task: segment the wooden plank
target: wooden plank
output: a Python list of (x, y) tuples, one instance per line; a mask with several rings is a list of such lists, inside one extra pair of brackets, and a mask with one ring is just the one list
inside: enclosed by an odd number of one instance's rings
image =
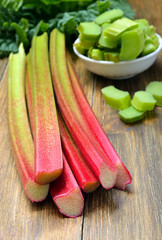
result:
[[(103, 239), (111, 239), (115, 240), (130, 239), (138, 239), (150, 240), (155, 239), (160, 240), (162, 234), (160, 222), (161, 194), (161, 171), (160, 164), (162, 153), (162, 108), (156, 107), (155, 111), (148, 113), (148, 116), (144, 120), (132, 125), (123, 123), (119, 118), (117, 111), (106, 106), (101, 94), (101, 89), (106, 86), (114, 84), (117, 88), (129, 91), (132, 97), (135, 91), (144, 90), (146, 85), (153, 80), (161, 81), (162, 71), (161, 65), (162, 61), (162, 52), (156, 62), (149, 70), (131, 79), (120, 81), (116, 81), (100, 77), (94, 75), (94, 84), (95, 86), (93, 96), (93, 109), (96, 115), (116, 150), (123, 161), (130, 171), (133, 177), (133, 181), (131, 185), (127, 187), (125, 192), (114, 189), (106, 191), (101, 188), (93, 194), (89, 194), (86, 198), (84, 217), (83, 240), (90, 239), (96, 240)], [(155, 25), (159, 34), (162, 34), (160, 24), (162, 20), (160, 9), (162, 9), (162, 1), (130, 1), (136, 12), (136, 16), (140, 18), (146, 17), (150, 23)]]
[(0, 239), (3, 240), (31, 240), (49, 240), (53, 239), (58, 240), (62, 239), (69, 240), (69, 239), (76, 240), (81, 240), (82, 224), (82, 216), (75, 219), (66, 218), (58, 212), (58, 210), (55, 206), (50, 196), (42, 203), (31, 203), (24, 193), (16, 168), (12, 154), (10, 146), (9, 134), (8, 130), (7, 119), (7, 68), (4, 73), (3, 77), (0, 83), (0, 107), (1, 111), (0, 118), (0, 176), (0, 206)]
[(5, 59), (1, 60), (0, 61), (0, 82), (3, 76), (4, 70), (7, 64), (7, 60), (8, 61), (6, 57)]
[[(125, 192), (114, 189), (110, 191), (104, 191), (101, 189), (93, 194), (89, 195), (86, 200), (83, 235), (83, 239), (121, 239), (160, 239), (161, 235), (160, 222), (160, 212), (159, 212), (161, 205), (160, 197), (161, 189), (161, 184), (159, 180), (161, 175), (160, 169), (162, 133), (160, 127), (162, 116), (162, 114), (159, 110), (158, 119), (154, 118), (154, 120), (145, 120), (145, 123), (135, 125), (131, 128), (126, 129), (119, 133), (112, 133), (109, 137), (115, 148), (132, 174), (133, 179), (133, 183), (129, 186)], [(160, 130), (158, 134), (156, 129)]]

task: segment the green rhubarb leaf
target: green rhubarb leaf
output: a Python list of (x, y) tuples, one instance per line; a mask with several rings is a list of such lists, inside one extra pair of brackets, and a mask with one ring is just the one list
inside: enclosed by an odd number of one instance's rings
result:
[(70, 35), (76, 31), (76, 26), (77, 24), (75, 20), (75, 17), (71, 16), (69, 13), (65, 13), (62, 19), (61, 18), (59, 22), (58, 20), (57, 28), (62, 32), (64, 32), (70, 34)]
[(32, 39), (33, 36), (38, 35), (45, 32), (49, 29), (49, 24), (44, 22), (42, 19), (36, 26), (37, 27), (35, 27), (31, 29), (29, 34), (31, 39)]
[(79, 11), (75, 18), (75, 20), (77, 23), (78, 24), (82, 22), (90, 22), (94, 21), (95, 17), (98, 15), (95, 9), (89, 9), (88, 11), (84, 10)]
[(10, 26), (10, 23), (8, 22), (4, 22), (3, 25), (4, 28), (8, 30), (9, 30)]
[[(120, 1), (112, 0), (77, 0), (79, 1), (71, 0), (6, 0), (0, 0), (0, 40), (4, 40), (3, 48), (7, 49), (7, 47), (12, 45), (8, 49), (17, 49), (17, 45), (21, 42), (23, 42), (25, 49), (28, 50), (30, 46), (33, 35), (38, 35), (46, 31), (49, 32), (53, 29), (57, 27), (60, 31), (65, 32), (66, 36), (70, 41), (71, 44), (74, 40), (73, 37), (77, 38), (77, 33), (76, 29), (80, 22), (90, 22), (94, 21), (97, 16), (111, 8), (124, 8), (125, 16), (128, 16), (127, 13), (132, 13), (132, 9), (126, 0), (118, 0)], [(5, 43), (9, 38), (14, 44), (14, 48), (13, 48), (12, 44)]]
[(53, 4), (59, 4), (60, 2), (60, 0), (41, 0), (44, 4), (48, 5)]
[(2, 0), (1, 3), (1, 5), (5, 8), (11, 8), (15, 11), (18, 11), (22, 5), (23, 4), (23, 0)]
[(18, 52), (18, 45), (14, 40), (6, 39), (2, 39), (1, 37), (0, 42), (0, 58), (2, 58), (8, 56), (10, 52), (14, 52), (14, 53)]
[(29, 24), (27, 19), (25, 18), (21, 18), (20, 23), (19, 21), (19, 25), (23, 28), (25, 32), (28, 32), (29, 28)]
[(94, 10), (98, 13), (98, 15), (102, 13), (108, 9), (109, 6), (110, 8), (110, 1), (106, 0), (104, 1), (97, 1), (89, 6), (87, 8), (88, 11), (93, 9)]
[(118, 8), (122, 10), (123, 10), (124, 14), (124, 16), (130, 18), (130, 19), (134, 19), (135, 14), (134, 11), (131, 6), (127, 0), (109, 0), (110, 2), (110, 9), (118, 9)]
[(15, 29), (16, 31), (17, 36), (16, 34), (16, 36), (18, 44), (20, 44), (22, 42), (26, 48), (29, 44), (29, 42), (26, 31), (24, 30), (23, 26), (22, 26), (15, 22), (13, 22), (12, 24), (11, 22), (11, 27)]

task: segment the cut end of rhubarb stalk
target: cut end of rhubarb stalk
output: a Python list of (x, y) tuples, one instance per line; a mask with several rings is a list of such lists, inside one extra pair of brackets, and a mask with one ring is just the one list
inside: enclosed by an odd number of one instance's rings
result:
[(31, 180), (28, 180), (25, 187), (26, 192), (27, 196), (31, 199), (32, 202), (38, 202), (43, 201), (46, 197), (48, 193), (50, 184), (42, 185), (40, 185)]
[(118, 173), (117, 178), (115, 185), (116, 188), (123, 190), (125, 190), (126, 186), (132, 182), (132, 178), (129, 172), (126, 168), (122, 162), (118, 162), (115, 166)]
[(83, 211), (84, 201), (83, 197), (79, 188), (77, 188), (73, 190), (66, 195), (64, 196), (60, 196), (55, 199), (55, 203), (59, 209), (60, 212), (65, 215), (69, 217), (76, 217), (80, 215), (81, 215), (82, 211)]
[(62, 169), (58, 169), (60, 170), (57, 170), (53, 172), (49, 173), (45, 172), (38, 173), (35, 178), (36, 183), (43, 185), (51, 182), (58, 178), (61, 174), (62, 173)]
[(100, 183), (98, 182), (86, 182), (82, 188), (84, 192), (89, 193), (94, 191), (99, 187)]
[(99, 178), (101, 184), (105, 189), (109, 189), (113, 187), (115, 185), (117, 177), (117, 171), (114, 170), (116, 169), (113, 170), (110, 168), (103, 162), (101, 165), (100, 169), (100, 173)]

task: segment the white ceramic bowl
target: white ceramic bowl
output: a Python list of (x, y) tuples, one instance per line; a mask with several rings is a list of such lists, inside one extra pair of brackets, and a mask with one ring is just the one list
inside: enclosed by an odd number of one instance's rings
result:
[[(76, 50), (75, 46), (73, 46), (73, 49), (75, 53), (81, 60), (87, 69), (92, 72), (107, 78), (116, 79), (124, 79), (132, 77), (144, 71), (150, 67), (155, 61), (158, 55), (158, 54), (162, 48), (162, 41), (161, 37), (157, 34), (157, 35), (159, 39), (159, 47), (153, 52), (148, 55), (129, 61), (121, 61), (117, 63), (115, 63), (111, 61), (102, 61), (94, 60), (85, 56), (81, 54)], [(75, 42), (80, 42), (78, 38)]]

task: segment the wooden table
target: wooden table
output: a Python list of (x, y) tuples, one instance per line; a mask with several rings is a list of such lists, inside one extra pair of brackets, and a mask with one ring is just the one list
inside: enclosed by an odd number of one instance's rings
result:
[[(133, 180), (132, 184), (127, 187), (125, 191), (121, 191), (114, 189), (107, 191), (101, 188), (97, 189), (94, 193), (84, 195), (85, 201), (85, 207), (82, 215), (76, 219), (72, 219), (64, 217), (59, 213), (50, 196), (43, 203), (31, 203), (24, 193), (15, 165), (9, 142), (9, 135), (7, 121), (7, 69), (8, 59), (0, 60), (0, 240), (97, 240), (104, 240), (108, 239), (115, 240), (160, 240), (161, 232), (160, 218), (161, 196), (161, 179), (160, 160), (162, 160), (162, 108), (156, 107), (154, 111), (150, 112), (144, 120), (132, 125), (123, 123), (120, 119), (117, 111), (109, 108), (104, 102), (101, 92), (101, 88), (112, 84), (121, 89), (129, 91), (132, 96), (135, 91), (144, 89), (147, 84), (152, 81), (162, 81), (162, 51), (156, 62), (150, 69), (139, 75), (127, 80), (117, 81), (109, 80), (95, 75), (85, 70), (80, 61), (75, 58), (75, 62), (82, 86), (91, 105), (103, 128), (123, 161), (132, 174)], [(130, 1), (136, 13), (136, 18), (140, 18), (144, 17), (148, 19), (150, 24), (155, 24), (158, 33), (162, 36), (162, 31), (161, 27), (162, 21), (162, 1), (158, 0), (150, 1), (144, 0), (136, 1)]]

